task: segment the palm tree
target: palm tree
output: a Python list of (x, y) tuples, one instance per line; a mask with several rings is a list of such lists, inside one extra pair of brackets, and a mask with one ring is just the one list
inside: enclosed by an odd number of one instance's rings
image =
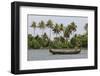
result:
[(88, 23), (86, 23), (84, 27), (84, 28), (86, 32), (87, 35), (88, 33)]
[(70, 28), (67, 26), (64, 31), (64, 36), (66, 39), (66, 41), (68, 37), (69, 39), (70, 32)]
[(34, 37), (35, 35), (35, 34), (36, 22), (34, 20), (31, 26), (34, 30)]
[(66, 38), (66, 39), (70, 37), (70, 34), (74, 31), (76, 31), (77, 25), (76, 26), (74, 22), (71, 23), (65, 28), (64, 35)]
[(50, 38), (51, 36), (51, 31), (53, 27), (53, 23), (52, 20), (48, 20), (46, 25), (49, 29), (50, 27)]
[(44, 32), (45, 25), (44, 21), (40, 21), (42, 22), (39, 22), (39, 28), (42, 29), (42, 36), (43, 34), (43, 30)]
[(60, 32), (61, 30), (64, 34), (64, 28), (63, 24), (60, 24)]
[(53, 29), (54, 33), (56, 33), (56, 38), (58, 33), (59, 35), (60, 30), (59, 27), (60, 26), (56, 23)]
[(87, 32), (88, 28), (88, 23), (86, 23), (84, 28)]
[(77, 26), (73, 21), (70, 25), (71, 29), (71, 31), (76, 31)]

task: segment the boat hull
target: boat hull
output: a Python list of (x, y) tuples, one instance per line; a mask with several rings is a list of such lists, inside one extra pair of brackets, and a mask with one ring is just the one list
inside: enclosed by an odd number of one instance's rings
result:
[(78, 50), (73, 49), (67, 50), (69, 49), (49, 49), (49, 52), (53, 54), (76, 54), (80, 53), (81, 49), (76, 49)]

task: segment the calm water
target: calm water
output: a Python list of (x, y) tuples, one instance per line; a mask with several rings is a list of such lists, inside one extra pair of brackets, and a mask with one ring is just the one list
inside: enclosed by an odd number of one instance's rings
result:
[(37, 60), (50, 60), (63, 59), (77, 59), (84, 58), (88, 58), (88, 53), (87, 55), (88, 51), (89, 50), (80, 50), (82, 51), (78, 54), (63, 54), (65, 55), (61, 54), (60, 55), (58, 54), (54, 55), (51, 53), (50, 53), (48, 49), (29, 49), (28, 52), (28, 61)]

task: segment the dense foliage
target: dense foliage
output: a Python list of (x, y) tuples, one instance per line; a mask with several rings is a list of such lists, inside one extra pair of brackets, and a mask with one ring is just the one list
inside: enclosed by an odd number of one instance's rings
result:
[[(87, 31), (88, 27), (88, 25), (87, 23), (84, 27), (85, 31), (81, 36), (81, 34), (77, 34), (73, 35), (74, 36), (70, 38), (70, 35), (77, 30), (77, 26), (74, 22), (70, 23), (66, 28), (63, 24), (59, 24), (57, 23), (55, 24), (51, 21), (53, 20), (48, 20), (46, 24), (44, 21), (42, 21), (38, 24), (39, 26), (37, 27), (36, 23), (33, 21), (32, 26), (31, 26), (34, 30), (34, 35), (35, 35), (35, 28), (39, 28), (42, 30), (42, 34), (43, 35), (39, 36), (41, 35), (33, 36), (30, 34), (28, 34), (28, 46), (29, 50), (31, 48), (35, 49), (46, 48), (75, 48), (76, 46), (78, 47), (87, 48), (88, 44), (88, 29)], [(46, 27), (50, 28), (50, 38), (51, 36), (51, 31), (53, 31), (56, 35), (53, 40), (50, 40), (50, 39), (46, 33), (44, 32), (43, 31), (45, 28)], [(62, 32), (63, 32), (63, 36), (59, 34)], [(57, 36), (58, 35), (60, 36)]]

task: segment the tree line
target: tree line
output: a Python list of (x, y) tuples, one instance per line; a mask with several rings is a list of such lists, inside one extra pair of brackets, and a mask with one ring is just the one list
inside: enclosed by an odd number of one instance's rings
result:
[[(31, 34), (28, 34), (28, 46), (29, 50), (31, 48), (35, 49), (44, 48), (73, 48), (78, 47), (87, 48), (88, 42), (88, 26), (87, 22), (84, 26), (85, 33), (81, 34), (83, 35), (79, 34), (75, 34), (71, 39), (70, 36), (73, 32), (77, 31), (77, 24), (76, 26), (75, 22), (72, 22), (66, 26), (65, 27), (63, 23), (60, 24), (56, 23), (55, 23), (51, 20), (47, 20), (49, 21), (45, 22), (42, 20), (38, 23), (37, 24), (34, 20), (32, 23), (31, 27), (32, 29), (33, 27), (34, 35), (33, 37)], [(41, 37), (40, 35), (37, 35), (35, 36), (36, 27), (37, 28), (41, 28), (40, 29), (42, 33)], [(44, 30), (47, 26), (50, 30), (49, 29), (50, 33), (48, 38), (48, 36), (44, 31)], [(56, 38), (55, 36), (53, 40), (50, 39), (52, 33), (51, 32), (51, 31), (55, 32), (53, 33), (56, 34)], [(61, 32), (62, 34), (62, 35), (60, 34)], [(57, 36), (58, 35), (60, 36)]]

